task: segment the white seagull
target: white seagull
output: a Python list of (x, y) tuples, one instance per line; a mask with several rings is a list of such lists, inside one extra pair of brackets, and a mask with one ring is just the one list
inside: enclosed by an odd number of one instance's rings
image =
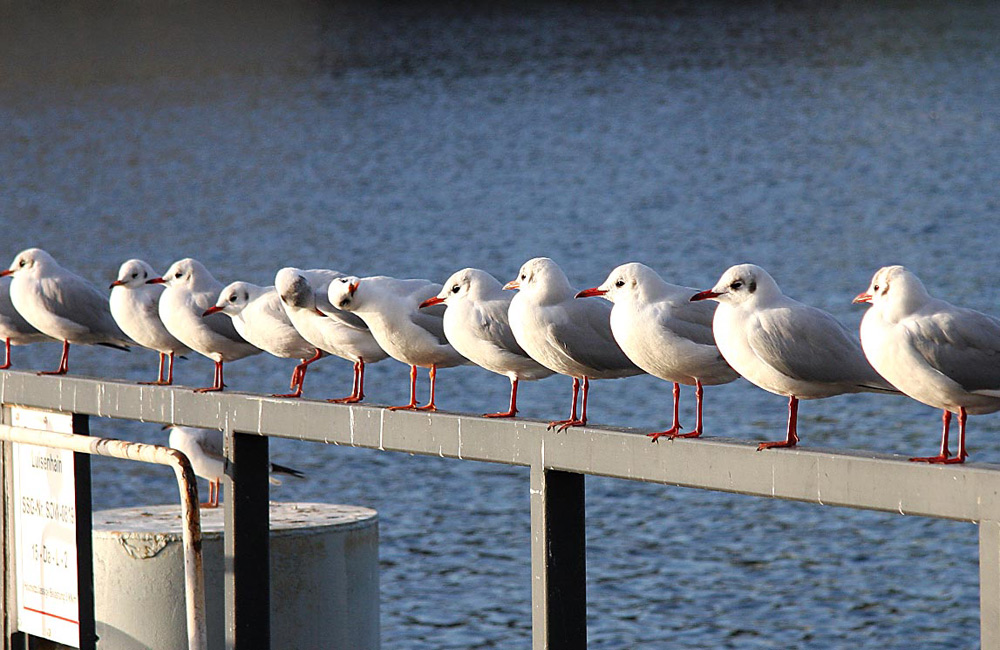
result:
[(39, 342), (52, 341), (52, 338), (42, 333), (25, 320), (23, 316), (15, 309), (10, 296), (10, 287), (13, 277), (2, 277), (0, 281), (0, 338), (4, 339), (5, 355), (4, 362), (0, 369), (7, 369), (11, 367), (11, 345), (22, 345)]
[(107, 297), (88, 281), (59, 265), (51, 255), (39, 248), (31, 248), (18, 253), (9, 269), (0, 272), (0, 276), (13, 275), (10, 290), (11, 300), (15, 308), (31, 326), (52, 338), (63, 342), (63, 350), (58, 370), (39, 373), (64, 375), (68, 370), (69, 347), (71, 343), (102, 345), (128, 351), (131, 342), (116, 324), (111, 314)]
[(842, 324), (825, 311), (803, 304), (784, 295), (774, 280), (763, 268), (750, 264), (741, 264), (729, 268), (714, 287), (690, 297), (692, 301), (711, 299), (719, 302), (713, 321), (714, 336), (719, 349), (728, 363), (746, 379), (763, 389), (789, 398), (786, 440), (760, 443), (758, 449), (794, 446), (799, 440), (797, 433), (797, 412), (799, 399), (814, 399), (855, 392), (896, 392), (867, 362), (859, 344)]
[[(629, 359), (614, 340), (610, 324), (611, 307), (607, 302), (574, 300), (576, 292), (559, 266), (551, 259), (542, 257), (529, 260), (523, 264), (516, 279), (507, 283), (503, 288), (520, 290), (512, 299), (509, 311), (509, 321), (516, 340), (529, 355), (542, 365), (556, 372), (573, 378), (573, 394), (571, 414), (568, 419), (550, 422), (549, 428), (557, 427), (561, 431), (569, 427), (587, 425), (587, 404), (590, 379), (619, 378), (641, 374), (642, 370)], [(577, 418), (577, 404), (582, 380), (583, 392), (581, 417)]]
[[(357, 314), (366, 323), (379, 346), (391, 357), (411, 366), (410, 379), (410, 400), (408, 404), (391, 408), (436, 411), (435, 396), (437, 369), (469, 363), (447, 341), (444, 333), (441, 313), (437, 310), (419, 310), (422, 301), (437, 294), (441, 285), (420, 279), (403, 280), (384, 276), (360, 278), (349, 276), (332, 281), (328, 291), (329, 301), (335, 308)], [(426, 405), (418, 407), (416, 399), (417, 367), (429, 368), (430, 386), (430, 399)]]
[(347, 397), (327, 400), (336, 403), (355, 403), (364, 399), (364, 365), (384, 360), (388, 356), (381, 348), (362, 319), (353, 314), (336, 309), (328, 301), (328, 291), (330, 282), (344, 275), (339, 272), (319, 269), (307, 270), (287, 267), (279, 270), (275, 278), (275, 286), (286, 313), (299, 334), (311, 344), (324, 352), (349, 360), (354, 364), (354, 376), (352, 393)]
[(421, 309), (443, 303), (446, 307), (443, 323), (445, 334), (449, 342), (460, 354), (485, 369), (508, 377), (511, 383), (509, 408), (506, 412), (488, 413), (483, 417), (513, 417), (517, 414), (516, 401), (519, 380), (537, 380), (552, 375), (553, 371), (532, 360), (517, 342), (510, 327), (508, 313), (512, 295), (504, 292), (501, 283), (487, 272), (473, 268), (466, 268), (455, 273), (447, 280), (438, 295), (421, 302)]
[[(907, 396), (943, 411), (943, 429), (940, 453), (936, 456), (914, 458), (910, 460), (937, 463), (962, 463), (967, 456), (965, 440), (967, 414), (984, 414), (1000, 410), (1000, 320), (977, 311), (956, 306), (931, 296), (918, 277), (902, 266), (887, 266), (876, 272), (867, 291), (857, 295), (854, 303), (872, 303), (861, 323), (860, 333), (862, 346), (868, 359), (877, 371)], [(952, 413), (959, 414), (959, 448), (956, 457), (950, 457), (948, 446), (949, 427)]]
[[(703, 302), (691, 303), (690, 298), (698, 290), (667, 283), (652, 269), (640, 263), (627, 263), (614, 269), (602, 285), (578, 292), (577, 297), (602, 296), (614, 304), (611, 313), (611, 328), (615, 339), (630, 360), (649, 374), (673, 383), (673, 423), (669, 430), (646, 434), (655, 441), (660, 437), (699, 437), (703, 432), (703, 385), (717, 385), (731, 382), (739, 377), (722, 356), (715, 344), (712, 328), (715, 305)], [(679, 384), (696, 386), (696, 426), (692, 432), (681, 434), (678, 420)]]
[[(166, 426), (169, 430), (168, 446), (183, 453), (187, 456), (196, 475), (209, 481), (209, 492), (207, 501), (200, 505), (206, 507), (217, 507), (219, 503), (219, 490), (225, 471), (224, 440), (223, 431), (181, 426)], [(304, 474), (297, 470), (270, 462), (270, 473), (275, 474), (285, 474), (304, 479)], [(269, 480), (272, 484), (281, 485), (280, 480), (270, 475)]]
[(189, 348), (213, 360), (215, 364), (214, 382), (211, 387), (195, 389), (199, 392), (221, 391), (224, 387), (223, 374), (223, 363), (258, 354), (261, 350), (247, 342), (239, 335), (230, 319), (222, 315), (204, 316), (204, 312), (213, 306), (223, 287), (200, 262), (191, 258), (185, 258), (174, 263), (163, 276), (147, 280), (151, 284), (165, 284), (166, 288), (159, 301), (159, 315), (167, 330)]
[(246, 282), (237, 281), (228, 285), (221, 291), (215, 304), (204, 312), (205, 318), (220, 311), (230, 317), (239, 335), (253, 345), (279, 358), (296, 358), (302, 361), (293, 370), (290, 382), (291, 393), (272, 396), (279, 397), (297, 398), (301, 396), (308, 366), (325, 354), (301, 336), (296, 330), (282, 306), (281, 300), (274, 287), (262, 287)]
[[(167, 330), (159, 316), (158, 304), (165, 287), (154, 284), (147, 284), (148, 280), (157, 276), (154, 270), (145, 260), (131, 259), (121, 264), (116, 281), (111, 283), (110, 308), (112, 315), (122, 331), (138, 344), (159, 353), (158, 380), (151, 382), (141, 382), (159, 385), (171, 385), (173, 381), (174, 355), (182, 355), (190, 350)], [(169, 369), (165, 377), (165, 363), (169, 359)]]

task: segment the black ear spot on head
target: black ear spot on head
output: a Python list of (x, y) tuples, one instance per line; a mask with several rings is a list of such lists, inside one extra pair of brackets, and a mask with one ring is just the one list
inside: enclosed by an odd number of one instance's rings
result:
[(750, 293), (754, 293), (757, 287), (755, 280), (751, 280), (748, 286), (748, 289)]

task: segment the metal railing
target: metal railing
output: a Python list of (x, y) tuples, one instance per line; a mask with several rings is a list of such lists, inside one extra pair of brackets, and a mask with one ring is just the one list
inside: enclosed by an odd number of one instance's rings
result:
[(220, 429), (227, 435), (226, 558), (227, 643), (229, 648), (258, 648), (269, 635), (269, 577), (259, 567), (268, 565), (268, 436), (530, 467), (530, 482), (533, 649), (585, 648), (586, 634), (584, 475), (588, 474), (758, 496), (979, 523), (981, 632), (982, 648), (1000, 648), (1000, 467), (979, 464), (931, 465), (912, 463), (899, 456), (808, 448), (757, 453), (755, 442), (711, 438), (655, 445), (638, 432), (601, 427), (575, 428), (570, 434), (548, 431), (544, 422), (528, 420), (501, 421), (457, 414), (393, 411), (377, 406), (331, 404), (306, 400), (288, 400), (238, 393), (196, 394), (189, 389), (128, 384), (119, 382), (0, 372), (0, 403), (108, 417)]

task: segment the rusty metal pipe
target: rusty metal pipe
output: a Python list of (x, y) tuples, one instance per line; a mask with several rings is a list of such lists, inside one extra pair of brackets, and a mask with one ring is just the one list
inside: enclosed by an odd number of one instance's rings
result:
[(189, 460), (183, 453), (168, 447), (112, 439), (61, 433), (0, 425), (0, 440), (68, 450), (79, 453), (118, 458), (173, 467), (179, 488), (184, 524), (182, 541), (184, 553), (187, 625), (190, 650), (207, 650), (207, 642), (201, 525), (196, 478)]

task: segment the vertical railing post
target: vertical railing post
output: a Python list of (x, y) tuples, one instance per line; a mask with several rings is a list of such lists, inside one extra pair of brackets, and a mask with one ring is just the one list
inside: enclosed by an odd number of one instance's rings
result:
[(1000, 522), (985, 520), (979, 523), (980, 604), (981, 616), (981, 648), (1000, 648)]
[(232, 650), (270, 648), (269, 470), (268, 437), (226, 430), (227, 465), (225, 487), (226, 610), (227, 614), (226, 647)]
[[(75, 511), (77, 519), (76, 535), (79, 619), (79, 637), (81, 650), (93, 650), (97, 644), (93, 563), (92, 528), (92, 504), (91, 461), (89, 454), (73, 453), (76, 485), (75, 494)], [(88, 415), (72, 414), (72, 433), (80, 435), (90, 435)]]
[(532, 588), (532, 646), (534, 650), (579, 650), (585, 648), (587, 641), (586, 618), (586, 560), (584, 475), (547, 469), (535, 462), (531, 468), (530, 482)]

